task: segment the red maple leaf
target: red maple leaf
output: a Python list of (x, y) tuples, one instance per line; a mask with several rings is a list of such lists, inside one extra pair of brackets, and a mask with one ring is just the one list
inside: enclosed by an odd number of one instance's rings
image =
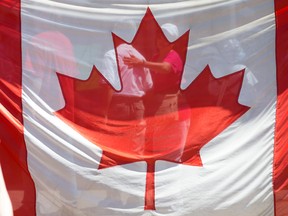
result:
[[(249, 108), (238, 103), (238, 99), (243, 79), (244, 70), (218, 79), (214, 78), (208, 65), (202, 72), (190, 85), (186, 90), (180, 92), (177, 112), (152, 115), (145, 116), (146, 128), (146, 139), (144, 144), (135, 148), (139, 144), (135, 139), (135, 132), (143, 121), (135, 119), (125, 120), (110, 120), (105, 118), (108, 109), (111, 92), (115, 92), (111, 86), (103, 84), (104, 78), (94, 66), (89, 78), (83, 81), (58, 74), (60, 83), (66, 103), (65, 107), (57, 112), (57, 115), (98, 146), (102, 148), (103, 152), (99, 169), (140, 161), (146, 161), (147, 165), (145, 204), (145, 209), (155, 209), (154, 184), (155, 161), (162, 160), (196, 166), (202, 166), (200, 154), (201, 148), (246, 112)], [(113, 34), (115, 50), (118, 45), (122, 43), (131, 44), (149, 60), (153, 58), (155, 52), (155, 42), (156, 38), (164, 35), (150, 10), (148, 9), (132, 42), (128, 43), (120, 38)], [(172, 43), (185, 65), (189, 31)], [(157, 127), (162, 129), (172, 124), (176, 115), (178, 119), (178, 123), (173, 130), (161, 130), (153, 138), (153, 133)], [(151, 102), (146, 104), (147, 109), (155, 108), (155, 104)], [(181, 74), (177, 79), (180, 88)], [(184, 137), (183, 133), (183, 127), (187, 129)]]

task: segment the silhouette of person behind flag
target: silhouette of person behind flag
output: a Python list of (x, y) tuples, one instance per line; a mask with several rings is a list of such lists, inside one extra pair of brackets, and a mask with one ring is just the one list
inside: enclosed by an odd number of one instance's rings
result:
[[(115, 80), (119, 69), (119, 74), (122, 85), (122, 89), (118, 92), (114, 92), (111, 99), (111, 102), (108, 109), (108, 119), (117, 122), (116, 124), (123, 124), (120, 122), (129, 122), (133, 121), (136, 123), (129, 126), (129, 131), (125, 131), (122, 135), (127, 137), (134, 145), (130, 147), (136, 152), (139, 153), (143, 152), (143, 148), (145, 140), (146, 123), (144, 119), (144, 113), (145, 111), (143, 102), (143, 98), (147, 91), (153, 87), (152, 79), (148, 68), (131, 68), (124, 64), (124, 57), (135, 56), (142, 61), (146, 61), (142, 54), (131, 45), (124, 43), (118, 44), (114, 51), (114, 49), (107, 52), (104, 57), (104, 68), (110, 76), (114, 76)], [(129, 21), (123, 21), (114, 25), (114, 30), (125, 27), (122, 26), (125, 24), (126, 30), (133, 31), (135, 28), (135, 24)]]
[(180, 161), (184, 147), (189, 126), (190, 119), (189, 111), (180, 108), (179, 101), (183, 102), (183, 98), (180, 94), (179, 89), (183, 67), (183, 62), (177, 51), (174, 48), (174, 44), (169, 42), (165, 37), (165, 34), (170, 41), (175, 41), (179, 36), (178, 28), (174, 25), (170, 23), (167, 23), (161, 26), (163, 32), (157, 33), (156, 44), (158, 52), (151, 61), (146, 61), (135, 56), (125, 57), (124, 62), (129, 68), (137, 68), (137, 67), (150, 69), (153, 81), (153, 91), (151, 91), (148, 97), (149, 102), (146, 106), (146, 117), (152, 116), (157, 117), (157, 122), (150, 123), (146, 135), (146, 151), (153, 154), (166, 152), (172, 158)]

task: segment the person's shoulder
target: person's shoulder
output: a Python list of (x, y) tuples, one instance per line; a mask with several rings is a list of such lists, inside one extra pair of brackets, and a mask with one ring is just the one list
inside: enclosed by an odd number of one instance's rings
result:
[(130, 50), (131, 53), (138, 58), (143, 59), (145, 59), (145, 57), (135, 48), (131, 45)]
[(182, 61), (179, 54), (174, 50), (170, 50), (166, 56), (164, 61), (170, 61), (168, 60), (177, 61)]
[(112, 49), (108, 51), (104, 54), (104, 57), (107, 58), (115, 57), (115, 51), (116, 50)]
[(118, 56), (122, 56), (122, 57), (127, 55), (127, 53), (129, 53), (133, 52), (134, 48), (133, 46), (128, 44), (123, 43), (118, 46), (117, 47), (117, 54)]
[[(134, 55), (134, 56), (138, 57), (136, 58), (144, 59), (143, 55), (134, 47), (130, 44), (123, 43), (118, 46), (117, 47), (117, 55), (121, 57)], [(115, 56), (115, 50), (113, 49), (114, 52), (110, 52), (109, 54), (106, 55), (113, 56), (111, 55)]]
[(180, 57), (177, 51), (176, 51), (172, 49), (171, 51), (170, 49), (170, 53), (169, 51), (168, 56), (171, 56), (179, 58), (177, 57), (181, 58)]

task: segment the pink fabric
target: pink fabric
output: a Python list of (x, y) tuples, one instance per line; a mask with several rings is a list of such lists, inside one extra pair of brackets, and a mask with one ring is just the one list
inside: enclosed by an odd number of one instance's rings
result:
[(180, 57), (176, 51), (172, 50), (171, 50), (166, 57), (165, 56), (164, 62), (167, 62), (171, 64), (172, 68), (172, 72), (175, 74), (180, 75), (183, 69), (183, 63)]
[(164, 74), (157, 73), (157, 71), (152, 74), (154, 83), (155, 91), (156, 93), (160, 93), (169, 94), (176, 93), (179, 89), (180, 84), (181, 80), (181, 76), (183, 68), (183, 63), (179, 55), (176, 51), (172, 50), (171, 50), (164, 59), (163, 62), (167, 62), (171, 64), (172, 68), (172, 70), (170, 73)]

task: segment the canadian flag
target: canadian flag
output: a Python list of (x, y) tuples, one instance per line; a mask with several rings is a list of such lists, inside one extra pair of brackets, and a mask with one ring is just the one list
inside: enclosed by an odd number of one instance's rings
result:
[(288, 20), (288, 2), (279, 0), (180, 1), (160, 0), (117, 1), (27, 0), (5, 0), (0, 3), (0, 179), (0, 215), (45, 215), (49, 216), (72, 215), (122, 215), (233, 216), (288, 216), (288, 211), (288, 71)]

